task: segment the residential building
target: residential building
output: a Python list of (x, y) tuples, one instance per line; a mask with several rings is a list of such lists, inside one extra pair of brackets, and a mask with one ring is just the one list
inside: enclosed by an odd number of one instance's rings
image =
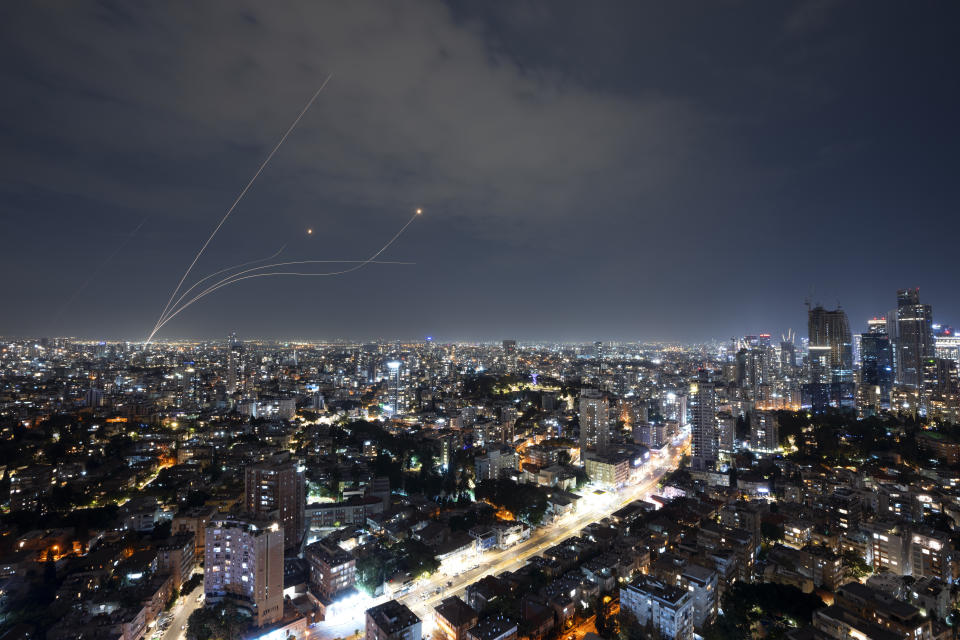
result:
[(366, 610), (366, 631), (365, 640), (422, 640), (422, 629), (421, 620), (405, 605), (395, 600), (391, 600)]
[(268, 519), (277, 521), (282, 525), (285, 535), (285, 548), (291, 548), (299, 545), (305, 530), (306, 491), (304, 473), (289, 456), (279, 455), (264, 462), (248, 466), (244, 469), (245, 491), (245, 512), (256, 520)]
[(356, 581), (356, 560), (351, 553), (342, 549), (338, 546), (321, 541), (317, 541), (306, 547), (304, 554), (310, 568), (310, 585), (315, 594), (328, 603), (334, 600), (340, 594), (352, 588)]
[(694, 610), (693, 596), (689, 590), (671, 586), (647, 576), (641, 576), (629, 584), (621, 587), (620, 594), (621, 611), (629, 612), (641, 627), (652, 626), (662, 637), (676, 640), (692, 640), (694, 636)]
[(486, 618), (475, 626), (467, 631), (466, 636), (467, 640), (516, 640), (518, 632), (518, 626), (516, 622), (503, 615), (494, 615)]
[(605, 395), (596, 389), (585, 388), (581, 390), (579, 405), (580, 438), (581, 456), (588, 450), (605, 451), (609, 443), (610, 430), (609, 425), (609, 403)]
[(700, 369), (692, 404), (692, 455), (691, 466), (696, 470), (710, 470), (715, 468), (719, 454), (719, 431), (716, 412), (716, 388), (707, 370)]
[(283, 529), (278, 523), (251, 520), (218, 514), (208, 525), (206, 536), (204, 577), (204, 589), (208, 603), (228, 599), (251, 611), (256, 626), (262, 626), (275, 622), (283, 617), (283, 562), (284, 539)]
[(478, 613), (458, 596), (453, 596), (444, 599), (435, 609), (437, 625), (446, 640), (466, 640), (467, 632), (478, 624)]

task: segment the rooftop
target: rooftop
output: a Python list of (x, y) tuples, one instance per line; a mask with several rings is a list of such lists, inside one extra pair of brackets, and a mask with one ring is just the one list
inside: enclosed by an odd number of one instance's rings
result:
[(395, 600), (391, 600), (369, 609), (366, 612), (367, 617), (373, 621), (380, 629), (387, 633), (394, 633), (419, 623), (420, 619), (405, 605)]
[(436, 613), (454, 627), (459, 627), (474, 621), (477, 619), (477, 612), (466, 603), (459, 596), (453, 596), (444, 599), (441, 604), (435, 607)]

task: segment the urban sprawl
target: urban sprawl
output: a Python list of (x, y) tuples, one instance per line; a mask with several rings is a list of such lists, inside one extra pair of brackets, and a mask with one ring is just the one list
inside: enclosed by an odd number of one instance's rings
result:
[(844, 310), (807, 304), (807, 334), (751, 335), (699, 345), (599, 342), (583, 344), (395, 342), (331, 343), (240, 340), (140, 343), (53, 338), (6, 338), (0, 341), (0, 640), (216, 640), (227, 638), (358, 640), (597, 640), (784, 638), (792, 640), (947, 640), (960, 622), (960, 340), (913, 288), (879, 302), (876, 318), (849, 320)]

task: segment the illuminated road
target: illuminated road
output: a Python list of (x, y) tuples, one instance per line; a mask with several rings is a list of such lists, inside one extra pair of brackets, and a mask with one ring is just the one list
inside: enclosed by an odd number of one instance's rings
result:
[(203, 591), (203, 586), (201, 582), (194, 590), (180, 598), (179, 602), (175, 605), (172, 620), (166, 631), (153, 636), (160, 640), (182, 640), (187, 635), (184, 628), (191, 613), (203, 604), (198, 602), (197, 598)]
[(595, 624), (596, 620), (596, 616), (592, 615), (584, 621), (571, 629), (564, 632), (562, 636), (564, 640), (582, 640), (587, 633), (596, 633), (596, 628)]
[[(669, 448), (671, 452), (650, 475), (646, 476), (639, 484), (627, 486), (616, 492), (608, 491), (597, 497), (587, 488), (576, 512), (564, 516), (555, 522), (534, 530), (529, 538), (506, 550), (490, 550), (479, 556), (479, 565), (451, 577), (439, 571), (428, 578), (417, 581), (409, 593), (396, 599), (408, 606), (423, 622), (423, 635), (429, 637), (434, 627), (434, 607), (447, 597), (458, 595), (463, 598), (466, 587), (484, 577), (518, 569), (532, 557), (567, 538), (578, 534), (581, 529), (608, 516), (635, 500), (647, 498), (664, 475), (678, 466), (680, 458), (689, 448), (689, 438)], [(319, 623), (313, 629), (319, 638), (341, 638), (357, 629), (365, 628), (364, 610), (388, 600), (386, 596), (371, 600), (345, 619)]]

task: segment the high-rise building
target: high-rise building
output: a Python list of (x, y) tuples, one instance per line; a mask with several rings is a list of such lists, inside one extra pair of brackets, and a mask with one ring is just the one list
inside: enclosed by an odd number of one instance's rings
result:
[(516, 408), (512, 406), (504, 406), (500, 408), (499, 425), (500, 429), (500, 440), (508, 444), (512, 444), (515, 438), (515, 428), (518, 417), (518, 412)]
[(934, 336), (936, 357), (951, 360), (960, 364), (960, 338), (952, 329), (948, 329)]
[(923, 371), (924, 361), (935, 356), (935, 347), (932, 324), (932, 306), (919, 303), (919, 289), (906, 289), (897, 291), (897, 300), (896, 323), (897, 327), (896, 346), (896, 381), (898, 385), (919, 391), (923, 384)]
[(279, 523), (248, 520), (219, 514), (207, 525), (205, 552), (204, 583), (205, 596), (208, 603), (229, 599), (252, 612), (255, 624), (259, 627), (278, 621), (283, 617), (284, 532)]
[(925, 414), (929, 417), (954, 422), (960, 417), (960, 380), (958, 380), (958, 366), (954, 360), (935, 357), (925, 359), (923, 366), (923, 392), (921, 396), (921, 406)]
[(744, 341), (745, 346), (738, 355), (738, 365), (743, 368), (737, 374), (742, 387), (753, 390), (756, 395), (762, 386), (770, 386), (774, 381), (774, 376), (779, 368), (779, 359), (776, 352), (771, 343), (771, 336), (766, 334), (747, 336)]
[(244, 346), (237, 336), (235, 332), (230, 335), (227, 347), (227, 357), (228, 355), (226, 390), (228, 394), (233, 394), (239, 391), (243, 391), (245, 381), (244, 378), (245, 371), (244, 358)]
[(780, 342), (780, 375), (783, 377), (791, 377), (796, 363), (796, 347), (792, 340), (785, 340)]
[(824, 384), (836, 382), (845, 383), (853, 383), (853, 366), (852, 337), (846, 313), (841, 309), (827, 310), (819, 305), (808, 310), (809, 352), (810, 382)]
[(853, 364), (852, 338), (846, 313), (842, 309), (828, 310), (819, 305), (808, 310), (808, 327), (809, 335), (807, 351), (808, 383), (803, 386), (804, 399), (803, 403), (817, 412), (829, 406), (851, 408), (855, 407), (855, 390)]
[(516, 340), (503, 340), (502, 344), (503, 348), (504, 365), (507, 372), (511, 374), (516, 373), (517, 369), (517, 345)]
[(722, 412), (717, 415), (718, 431), (718, 459), (724, 460), (728, 460), (732, 459), (735, 452), (736, 419), (730, 412)]
[(661, 414), (664, 419), (670, 421), (674, 421), (682, 428), (686, 427), (688, 423), (688, 411), (687, 396), (683, 393), (678, 393), (673, 391), (669, 391), (662, 396), (660, 403), (661, 407)]
[(403, 392), (401, 382), (401, 372), (402, 362), (394, 360), (387, 362), (388, 403), (387, 412), (389, 416), (395, 416), (402, 415), (405, 409), (405, 395)]
[(283, 527), (285, 538), (285, 548), (291, 548), (300, 544), (305, 528), (305, 512), (306, 494), (304, 473), (295, 462), (284, 456), (278, 456), (264, 462), (247, 466), (244, 473), (245, 487), (245, 512), (254, 518), (262, 520), (269, 519), (279, 522)]
[(890, 339), (887, 333), (887, 324), (884, 318), (875, 318), (868, 321), (868, 331), (861, 336), (861, 364), (858, 391), (858, 403), (861, 415), (868, 416), (890, 408), (890, 395), (893, 383), (894, 372), (893, 365), (893, 351)]
[(861, 529), (871, 538), (871, 548), (868, 558), (872, 556), (873, 569), (877, 572), (886, 570), (897, 575), (910, 575), (911, 571), (910, 565), (909, 542), (909, 537), (902, 527), (894, 522), (876, 521), (861, 523)]
[(719, 441), (718, 426), (716, 412), (716, 394), (715, 383), (711, 380), (709, 372), (702, 368), (699, 372), (691, 410), (692, 420), (692, 458), (691, 462), (694, 469), (703, 470), (715, 468), (718, 457)]
[(605, 451), (609, 443), (609, 403), (605, 395), (596, 389), (583, 388), (580, 395), (579, 406), (581, 459), (587, 450)]
[(911, 544), (911, 568), (913, 577), (930, 576), (940, 579), (947, 584), (954, 584), (957, 580), (953, 569), (954, 563), (954, 547), (949, 535), (942, 532), (930, 530), (918, 531), (912, 533)]
[(773, 411), (756, 411), (750, 414), (750, 432), (751, 448), (757, 451), (766, 452), (771, 452), (779, 449), (779, 424), (777, 414)]

